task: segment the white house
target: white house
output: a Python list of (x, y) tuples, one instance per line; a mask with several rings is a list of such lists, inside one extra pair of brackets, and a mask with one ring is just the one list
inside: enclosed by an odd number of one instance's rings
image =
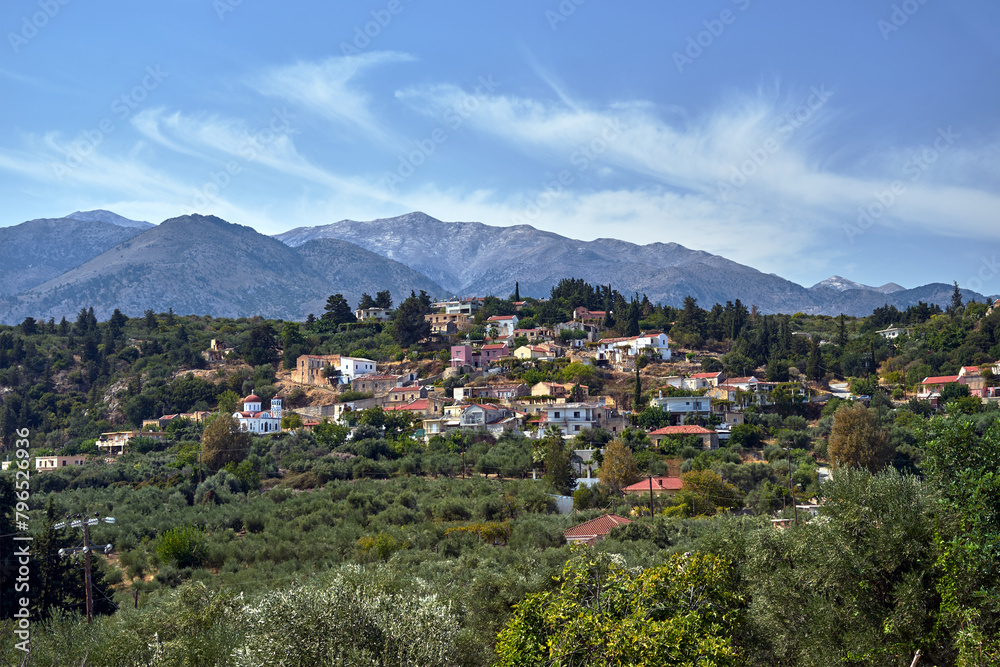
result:
[(698, 373), (683, 379), (683, 388), (691, 390), (698, 390), (718, 386), (725, 377), (723, 372), (707, 372), (705, 373)]
[(234, 413), (233, 417), (238, 421), (242, 429), (254, 433), (272, 433), (281, 431), (282, 405), (282, 398), (272, 398), (270, 404), (270, 410), (263, 412), (261, 400), (258, 396), (252, 394), (243, 399), (243, 411)]
[(349, 384), (357, 376), (376, 372), (376, 362), (369, 359), (342, 356), (340, 359), (340, 384)]
[(514, 336), (514, 331), (517, 327), (518, 319), (516, 315), (506, 315), (504, 316), (496, 315), (488, 318), (487, 323), (487, 328), (494, 326), (498, 329), (499, 333), (498, 338), (504, 338)]
[(711, 398), (707, 396), (660, 396), (651, 399), (651, 406), (659, 408), (667, 413), (683, 415), (687, 413), (708, 414), (711, 412)]
[(613, 361), (619, 363), (629, 357), (636, 357), (643, 350), (651, 350), (655, 358), (666, 361), (671, 358), (668, 336), (663, 333), (645, 333), (638, 336), (622, 338), (609, 338), (600, 340), (597, 347), (598, 359)]
[(890, 340), (897, 338), (901, 335), (909, 334), (910, 328), (898, 327), (891, 325), (888, 328), (881, 330), (875, 332), (885, 338), (885, 339)]
[(390, 321), (394, 310), (377, 307), (371, 307), (373, 308), (359, 309), (353, 312), (358, 321), (375, 320), (381, 322)]

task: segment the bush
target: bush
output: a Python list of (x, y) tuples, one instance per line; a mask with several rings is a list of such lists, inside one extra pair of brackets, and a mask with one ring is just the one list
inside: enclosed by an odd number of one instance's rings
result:
[(188, 526), (169, 529), (161, 535), (157, 549), (157, 554), (161, 562), (169, 563), (181, 568), (195, 566), (201, 563), (205, 552), (204, 539), (200, 531), (192, 527)]
[(438, 502), (434, 507), (434, 516), (439, 519), (445, 521), (461, 521), (470, 519), (472, 515), (465, 502), (461, 500), (453, 498), (447, 498)]

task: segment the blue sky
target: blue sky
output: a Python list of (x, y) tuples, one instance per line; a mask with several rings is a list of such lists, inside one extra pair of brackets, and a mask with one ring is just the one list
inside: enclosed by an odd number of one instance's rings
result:
[(615, 3), (577, 0), (489, 3), (382, 0), (349, 3), (183, 0), (161, 3), (8, 0), (0, 8), (5, 43), (0, 47), (0, 226), (97, 207), (153, 222), (190, 212), (211, 213), (269, 234), (348, 218), (366, 220), (420, 210), (440, 219), (530, 225), (583, 240), (612, 236), (639, 243), (672, 242), (711, 252), (808, 285), (834, 274), (875, 286), (893, 280), (908, 287), (952, 280), (987, 294), (1000, 293), (1000, 20), (1000, 4), (983, 0), (949, 3), (939, 0), (811, 2), (744, 0)]

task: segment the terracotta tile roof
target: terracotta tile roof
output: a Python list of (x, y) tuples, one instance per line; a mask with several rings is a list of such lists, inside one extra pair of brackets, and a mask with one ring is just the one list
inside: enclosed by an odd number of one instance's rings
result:
[(956, 375), (951, 376), (931, 376), (924, 379), (921, 384), (928, 385), (945, 384), (958, 382), (960, 376)]
[[(663, 490), (670, 490), (674, 491), (682, 489), (683, 483), (681, 478), (673, 477), (654, 477), (652, 480), (652, 487), (654, 491)], [(623, 491), (630, 492), (648, 492), (650, 487), (650, 481), (647, 479), (626, 487)]]
[(669, 426), (658, 429), (649, 433), (649, 435), (668, 435), (691, 434), (710, 434), (715, 432), (697, 425), (679, 425), (677, 426)]
[(510, 320), (515, 317), (511, 315), (509, 316), (504, 316), (496, 315), (491, 317), (486, 321), (503, 321)]
[(715, 378), (721, 376), (722, 374), (721, 372), (717, 372), (711, 373), (705, 372), (707, 373), (700, 373), (692, 375), (691, 378), (700, 379), (706, 379)]
[(400, 376), (394, 375), (385, 375), (366, 374), (357, 376), (353, 379), (357, 380), (374, 381), (379, 381), (398, 380)]
[(603, 537), (607, 536), (613, 527), (632, 523), (629, 519), (613, 514), (609, 514), (601, 516), (568, 529), (563, 534), (568, 538), (584, 538)]
[(727, 380), (727, 384), (745, 384), (751, 382), (760, 382), (753, 375), (748, 377), (740, 377), (730, 378)]
[(504, 342), (500, 344), (491, 344), (483, 346), (482, 350), (498, 350), (507, 346)]
[(428, 399), (419, 399), (403, 405), (389, 406), (382, 407), (384, 411), (399, 411), (403, 410), (410, 411), (425, 411), (428, 406)]

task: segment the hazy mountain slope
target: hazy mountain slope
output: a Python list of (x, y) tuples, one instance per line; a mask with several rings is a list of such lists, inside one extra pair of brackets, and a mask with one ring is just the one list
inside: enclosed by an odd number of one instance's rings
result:
[(77, 211), (64, 217), (87, 222), (104, 222), (126, 227), (133, 227), (143, 230), (153, 227), (152, 223), (145, 221), (138, 221), (129, 219), (110, 211), (102, 209), (87, 211)]
[(116, 308), (133, 317), (150, 308), (162, 313), (169, 308), (180, 314), (207, 314), (223, 317), (262, 315), (273, 318), (302, 319), (309, 313), (321, 314), (328, 295), (341, 292), (354, 307), (363, 291), (373, 295), (381, 289), (389, 289), (397, 302), (414, 290), (424, 289), (436, 295), (442, 291), (433, 281), (405, 266), (365, 250), (349, 242), (326, 239), (309, 243), (294, 249), (251, 228), (229, 223), (216, 217), (194, 215), (170, 219), (48, 281), (0, 303), (0, 321), (16, 324), (26, 316), (47, 318), (73, 317), (82, 307), (93, 307), (98, 318), (106, 318)]
[(0, 228), (0, 296), (22, 292), (53, 278), (99, 255), (110, 248), (141, 233), (141, 229), (97, 221), (84, 221), (68, 218), (55, 219), (36, 219), (13, 226)]
[[(362, 293), (367, 293), (374, 297), (378, 291), (389, 289), (393, 297), (394, 304), (398, 304), (412, 293), (423, 290), (432, 295), (442, 295), (445, 290), (434, 281), (403, 264), (366, 250), (355, 244), (337, 239), (315, 239), (294, 249), (302, 258), (306, 266), (336, 288), (333, 293), (339, 292), (345, 295), (352, 307), (356, 307)], [(319, 314), (328, 294), (323, 296), (323, 302), (309, 312)]]

